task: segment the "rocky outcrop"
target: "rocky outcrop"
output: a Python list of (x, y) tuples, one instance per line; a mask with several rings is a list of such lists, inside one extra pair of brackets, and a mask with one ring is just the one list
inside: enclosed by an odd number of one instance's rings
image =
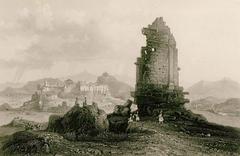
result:
[(107, 117), (109, 122), (109, 131), (117, 133), (126, 132), (128, 125), (128, 120), (130, 116), (131, 110), (132, 101), (130, 100), (129, 100), (123, 105), (116, 105), (113, 113), (108, 115)]
[(102, 131), (108, 130), (108, 122), (106, 113), (103, 110), (99, 109), (96, 103), (91, 104), (93, 105), (89, 105), (82, 107), (78, 105), (76, 105), (69, 111), (63, 116), (52, 115), (49, 119), (48, 131), (64, 134), (67, 136), (71, 136), (71, 140), (79, 140), (79, 138), (83, 135), (93, 135), (97, 134)]
[(101, 109), (99, 109), (97, 103), (95, 103), (94, 101), (92, 105), (88, 105), (84, 107), (87, 108), (89, 111), (90, 109), (90, 111), (95, 118), (95, 125), (98, 130), (103, 131), (108, 130), (109, 126), (109, 123), (107, 119), (107, 115), (105, 111)]
[(86, 108), (78, 107), (80, 106), (76, 105), (62, 117), (54, 116), (50, 116), (49, 121), (48, 130), (51, 131), (59, 133), (66, 133), (73, 132), (77, 134), (86, 134), (90, 133), (91, 130), (95, 129), (95, 119), (91, 112)]

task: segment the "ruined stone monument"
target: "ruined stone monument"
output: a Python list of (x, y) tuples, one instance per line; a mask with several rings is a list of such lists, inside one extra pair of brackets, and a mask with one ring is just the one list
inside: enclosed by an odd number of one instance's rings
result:
[(146, 28), (142, 28), (142, 32), (146, 37), (147, 46), (141, 48), (141, 57), (137, 59), (137, 83), (141, 83), (144, 82), (150, 84), (163, 85), (167, 85), (171, 88), (178, 87), (179, 80), (178, 75), (178, 51), (176, 47), (176, 43), (174, 38), (168, 26), (167, 27), (162, 17), (156, 19), (153, 23)]
[(163, 20), (161, 16), (160, 18), (156, 18), (154, 22), (146, 28), (142, 28), (142, 32), (146, 37), (146, 46), (141, 48), (141, 57), (137, 57), (136, 68), (136, 84), (134, 98), (135, 96), (135, 102), (137, 103), (140, 117), (149, 116), (154, 116), (158, 115), (160, 111), (177, 106), (183, 105), (187, 101), (184, 98), (183, 88), (179, 86), (179, 74), (178, 72), (180, 68), (178, 66), (178, 50), (176, 47), (176, 42), (173, 35), (170, 30), (170, 29)]

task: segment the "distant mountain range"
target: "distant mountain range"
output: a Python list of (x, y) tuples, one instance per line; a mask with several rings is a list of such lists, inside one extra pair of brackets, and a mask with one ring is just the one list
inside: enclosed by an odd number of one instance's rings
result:
[(186, 90), (189, 92), (189, 98), (192, 100), (200, 99), (208, 97), (213, 97), (221, 99), (236, 98), (240, 98), (240, 85), (239, 83), (228, 78), (224, 78), (224, 79), (217, 81), (210, 82), (208, 81), (201, 81), (195, 84)]

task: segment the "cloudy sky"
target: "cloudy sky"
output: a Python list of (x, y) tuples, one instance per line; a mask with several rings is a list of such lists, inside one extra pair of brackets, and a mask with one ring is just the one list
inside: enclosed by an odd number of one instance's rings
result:
[(180, 76), (181, 84), (186, 87), (200, 80), (217, 80), (224, 77), (228, 77), (240, 82), (240, 0), (131, 0), (24, 0), (0, 0), (0, 83), (7, 82), (22, 82), (44, 77), (60, 77), (75, 74), (85, 70), (91, 73), (99, 74), (105, 71), (109, 72), (115, 75), (123, 75), (130, 79), (135, 79), (135, 67), (134, 63), (136, 59), (140, 54), (140, 47), (145, 45), (145, 39), (141, 32), (141, 28), (148, 25), (157, 17), (162, 16), (171, 29), (175, 37), (179, 51), (179, 65), (181, 69)]

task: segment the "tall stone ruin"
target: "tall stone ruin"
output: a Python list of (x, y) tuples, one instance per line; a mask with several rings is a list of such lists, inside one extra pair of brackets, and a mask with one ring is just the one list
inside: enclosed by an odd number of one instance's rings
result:
[(142, 32), (146, 37), (146, 46), (141, 48), (141, 57), (137, 57), (136, 68), (136, 78), (135, 101), (138, 106), (140, 116), (150, 116), (158, 114), (158, 112), (171, 107), (177, 107), (185, 103), (183, 88), (179, 87), (179, 83), (178, 50), (176, 47), (176, 42), (173, 35), (170, 30), (170, 29), (162, 19), (164, 18), (160, 17), (156, 18), (154, 22), (146, 28), (142, 28)]
[(142, 28), (142, 32), (146, 37), (146, 46), (141, 48), (141, 57), (137, 58), (136, 67), (137, 65), (137, 84), (145, 83), (150, 84), (163, 85), (167, 85), (172, 88), (174, 87), (178, 87), (179, 83), (178, 72), (178, 51), (176, 47), (176, 43), (174, 38), (169, 28), (165, 23), (162, 17), (156, 19), (153, 23), (146, 28)]

